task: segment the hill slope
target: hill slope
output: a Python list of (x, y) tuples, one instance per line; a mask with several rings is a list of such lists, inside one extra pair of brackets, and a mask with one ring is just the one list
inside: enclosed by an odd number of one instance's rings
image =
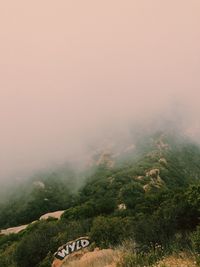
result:
[(0, 209), (0, 227), (3, 228), (28, 223), (40, 217), (43, 213), (66, 209), (60, 221), (51, 219), (34, 223), (18, 234), (0, 237), (0, 266), (5, 267), (9, 266), (18, 267), (46, 267), (51, 266), (54, 251), (63, 244), (80, 236), (89, 235), (93, 242), (93, 246), (97, 246), (101, 248), (108, 248), (118, 246), (131, 239), (131, 244), (127, 245), (127, 254), (120, 266), (145, 266), (154, 264), (164, 255), (177, 251), (185, 250), (194, 253), (197, 258), (200, 251), (199, 244), (200, 191), (200, 148), (184, 138), (170, 134), (157, 133), (151, 136), (139, 139), (134, 145), (130, 144), (131, 149), (125, 149), (120, 153), (114, 155), (110, 152), (96, 154), (93, 163), (92, 169), (83, 174), (85, 181), (79, 191), (75, 190), (77, 178), (71, 171), (59, 171), (55, 174), (32, 180), (29, 187), (24, 187), (23, 194), (11, 198), (8, 203), (4, 203)]

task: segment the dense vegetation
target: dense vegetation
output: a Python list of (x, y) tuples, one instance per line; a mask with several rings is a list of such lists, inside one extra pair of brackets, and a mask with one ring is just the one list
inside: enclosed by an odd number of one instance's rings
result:
[(38, 219), (42, 215), (47, 212), (66, 209), (72, 205), (73, 199), (73, 194), (75, 190), (77, 181), (77, 177), (71, 170), (66, 168), (50, 174), (42, 174), (38, 176), (34, 177), (29, 181), (25, 181), (23, 185), (20, 183), (16, 189), (14, 194), (6, 201), (0, 205), (0, 229), (12, 226), (17, 226), (23, 224), (29, 223)]
[(140, 141), (134, 152), (137, 156), (131, 154), (123, 161), (119, 161), (112, 169), (105, 164), (98, 166), (94, 172), (88, 176), (84, 184), (78, 192), (74, 190), (76, 183), (76, 178), (72, 172), (65, 171), (64, 175), (55, 174), (39, 179), (44, 184), (38, 183), (21, 197), (3, 205), (0, 211), (0, 228), (31, 222), (47, 211), (66, 209), (60, 221), (53, 220), (41, 221), (30, 225), (26, 230), (18, 234), (0, 237), (0, 267), (49, 267), (52, 260), (52, 256), (59, 246), (68, 241), (83, 235), (89, 235), (96, 246), (103, 248), (117, 246), (131, 240), (131, 253), (127, 253), (120, 266), (144, 266), (152, 263), (165, 253), (184, 250), (192, 251), (198, 257), (200, 250), (200, 148), (184, 139), (178, 139), (171, 135), (167, 136), (157, 134), (144, 142)]

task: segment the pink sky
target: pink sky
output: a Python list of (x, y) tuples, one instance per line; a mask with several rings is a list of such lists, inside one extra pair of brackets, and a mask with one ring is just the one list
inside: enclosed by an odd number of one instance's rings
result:
[(158, 118), (169, 105), (183, 105), (186, 118), (198, 126), (199, 115), (200, 81), (200, 0), (194, 0), (119, 0), (58, 0), (36, 0), (32, 1), (22, 0), (4, 0), (0, 5), (0, 126), (1, 130), (0, 141), (0, 179), (13, 175), (17, 175), (59, 162), (84, 151), (84, 147), (92, 139), (109, 131), (120, 131), (126, 128), (131, 121), (140, 120), (149, 115), (154, 113)]

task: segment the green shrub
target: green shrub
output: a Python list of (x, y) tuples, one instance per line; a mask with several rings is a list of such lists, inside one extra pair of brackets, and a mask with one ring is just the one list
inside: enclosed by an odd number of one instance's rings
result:
[(157, 253), (154, 251), (152, 251), (148, 253), (138, 253), (140, 254), (134, 253), (130, 253), (130, 252), (125, 254), (121, 261), (118, 263), (117, 267), (140, 267), (151, 266), (154, 264), (161, 258), (162, 254), (161, 253)]
[(136, 204), (139, 204), (137, 203), (141, 202), (142, 198), (144, 198), (144, 189), (138, 183), (132, 182), (122, 187), (122, 189), (120, 191), (120, 198), (123, 203), (125, 203), (128, 208), (135, 208)]
[(4, 251), (1, 253), (0, 258), (0, 266), (3, 267), (15, 267), (17, 266), (14, 259), (14, 255), (16, 247), (16, 245), (18, 244), (15, 243), (11, 244), (12, 245), (6, 247)]
[(192, 247), (195, 253), (200, 254), (200, 226), (198, 226), (196, 230), (196, 231), (191, 234), (191, 239)]
[(41, 222), (38, 226), (34, 231), (30, 232), (26, 235), (24, 235), (22, 239), (16, 248), (15, 257), (17, 264), (17, 266), (22, 267), (34, 267), (38, 264), (45, 258), (49, 251), (50, 251), (54, 252), (57, 248), (58, 247), (58, 243), (55, 237), (59, 233), (59, 229), (56, 223), (57, 222)]
[(129, 238), (132, 233), (132, 221), (130, 218), (110, 217), (106, 217), (100, 216), (96, 218), (95, 218), (91, 229), (91, 233), (90, 233), (92, 241), (93, 241), (97, 244), (96, 245), (102, 248), (108, 248), (106, 247), (117, 245), (124, 240), (128, 238)]
[(38, 267), (51, 267), (52, 265), (53, 259), (53, 255), (50, 253), (49, 253), (44, 260), (40, 263)]
[(115, 201), (116, 202), (113, 198), (105, 198), (103, 195), (103, 197), (94, 201), (91, 200), (86, 202), (83, 204), (67, 209), (61, 217), (70, 220), (75, 220), (91, 218), (100, 215), (104, 215), (112, 213), (114, 210), (116, 205)]

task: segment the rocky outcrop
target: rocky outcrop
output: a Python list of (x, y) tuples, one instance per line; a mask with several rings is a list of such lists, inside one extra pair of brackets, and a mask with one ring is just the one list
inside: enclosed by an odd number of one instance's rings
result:
[(162, 158), (159, 159), (159, 163), (162, 165), (166, 166), (167, 164), (167, 160), (166, 159), (162, 157)]
[[(28, 224), (15, 227), (5, 229), (1, 230), (0, 231), (0, 235), (3, 235), (16, 234), (26, 229), (29, 225), (34, 223), (38, 221), (33, 221), (32, 223)], [(60, 219), (62, 214), (64, 213), (64, 209), (63, 211), (58, 211), (45, 214), (40, 217), (39, 220), (48, 220), (46, 219), (51, 218)]]
[(163, 134), (159, 137), (158, 141), (157, 139), (156, 142), (155, 142), (158, 149), (161, 150), (168, 150), (170, 148), (169, 144), (165, 143), (164, 138), (165, 136)]
[(161, 179), (160, 174), (160, 170), (157, 168), (153, 169), (152, 169), (146, 172), (146, 177), (150, 178), (150, 179), (149, 183), (143, 186), (143, 188), (145, 191), (145, 192), (149, 191), (153, 188), (160, 188), (165, 185), (164, 181)]
[(114, 159), (113, 161), (112, 156), (110, 152), (106, 152), (106, 151), (102, 153), (99, 158), (96, 164), (97, 166), (104, 165), (108, 167), (109, 168), (113, 168), (114, 166)]
[(146, 172), (146, 176), (151, 177), (151, 178), (156, 179), (160, 178), (159, 174), (160, 176), (160, 170), (158, 169), (151, 169), (150, 171)]
[(39, 181), (35, 181), (33, 184), (34, 186), (38, 188), (43, 189), (45, 188), (45, 184), (43, 182)]
[(144, 191), (146, 192), (150, 191), (151, 187), (149, 184), (147, 184), (143, 186)]
[(52, 264), (52, 267), (61, 267), (63, 263), (64, 262), (58, 259), (55, 259)]
[(118, 210), (126, 210), (127, 208), (125, 204), (126, 203), (122, 203), (118, 205)]
[(2, 235), (16, 234), (27, 228), (29, 224), (25, 225), (23, 225), (16, 227), (9, 228), (1, 230), (0, 233)]
[(137, 180), (142, 181), (144, 178), (144, 176), (138, 176), (134, 178)]
[(63, 210), (59, 211), (58, 211), (45, 214), (40, 217), (39, 220), (48, 220), (46, 219), (51, 218), (60, 219), (62, 215), (65, 211)]

